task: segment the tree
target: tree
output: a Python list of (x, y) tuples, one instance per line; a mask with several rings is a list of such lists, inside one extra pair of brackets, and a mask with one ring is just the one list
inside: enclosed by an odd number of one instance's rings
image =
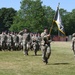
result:
[[(21, 21), (18, 21), (18, 23), (16, 22), (17, 20), (14, 20), (14, 25), (11, 26), (10, 31), (12, 29), (14, 30), (13, 28), (14, 28), (15, 26), (17, 27), (16, 25), (23, 27), (23, 28), (28, 28), (29, 30), (33, 32), (41, 32), (46, 25), (48, 25), (48, 21), (47, 21), (47, 18), (45, 17), (45, 13), (43, 7), (42, 7), (42, 2), (40, 0), (36, 0), (34, 1), (34, 0), (22, 0), (22, 2), (21, 2), (21, 9), (19, 10), (17, 16), (20, 17), (18, 19), (20, 18), (21, 19)], [(23, 25), (21, 24), (21, 21), (23, 21)], [(20, 23), (21, 25), (19, 25)], [(15, 18), (15, 19), (17, 19)], [(22, 25), (22, 26), (21, 25)], [(19, 30), (18, 30), (19, 31)]]
[(53, 23), (53, 20), (55, 12), (50, 6), (45, 7), (47, 6), (43, 6), (44, 11), (45, 13), (45, 17), (47, 21), (46, 26), (47, 24), (48, 29), (50, 30), (51, 27)]
[(68, 22), (68, 16), (66, 16), (70, 13), (65, 10), (61, 8), (60, 10), (60, 14), (62, 19), (62, 23), (64, 27), (65, 34), (67, 35), (67, 29), (66, 31), (67, 26), (66, 22)]
[(16, 14), (17, 11), (12, 8), (1, 8), (0, 11), (0, 32), (3, 31), (9, 30), (9, 29), (11, 25), (12, 23), (13, 25), (13, 18)]
[(67, 15), (66, 19), (68, 19), (68, 21), (66, 21), (66, 25), (68, 26), (66, 26), (67, 34), (68, 35), (70, 35), (74, 33), (75, 31), (75, 9), (73, 9), (72, 12), (71, 12)]
[[(49, 6), (42, 6), (42, 4), (41, 0), (22, 0), (21, 2), (21, 6), (19, 12), (18, 10), (16, 17), (15, 15), (14, 20), (10, 28), (11, 31), (15, 31), (18, 32), (23, 29), (26, 28), (30, 30), (32, 32), (42, 32), (44, 28), (44, 27), (48, 27), (49, 31), (50, 29), (50, 28), (52, 25), (53, 24), (53, 28), (52, 33), (53, 35), (57, 35), (58, 31), (58, 30), (57, 26), (53, 23), (53, 17), (54, 19), (55, 11)], [(62, 19), (62, 22), (64, 26), (66, 35), (71, 35), (74, 31), (75, 33), (75, 24), (74, 26), (75, 23), (75, 19), (74, 21), (75, 17), (75, 9), (72, 10), (72, 12), (68, 12), (65, 10), (61, 8), (60, 10), (60, 14)]]
[(18, 32), (19, 32), (19, 31), (24, 29), (25, 27), (24, 26), (25, 20), (21, 18), (17, 15), (17, 16), (14, 17), (14, 21), (9, 30), (15, 32), (13, 31)]

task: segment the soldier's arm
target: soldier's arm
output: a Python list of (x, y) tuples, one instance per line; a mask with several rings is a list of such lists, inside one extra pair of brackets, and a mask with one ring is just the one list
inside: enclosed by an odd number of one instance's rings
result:
[(43, 38), (43, 39), (47, 37), (44, 33), (41, 33), (41, 38)]
[(23, 35), (24, 31), (21, 31), (18, 33)]
[(43, 33), (41, 33), (41, 37), (44, 39), (48, 39), (46, 38), (50, 37), (50, 34), (46, 35)]

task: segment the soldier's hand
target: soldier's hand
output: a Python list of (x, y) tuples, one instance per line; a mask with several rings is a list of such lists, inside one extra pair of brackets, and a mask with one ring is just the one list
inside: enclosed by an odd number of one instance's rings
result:
[(49, 37), (50, 37), (50, 34), (46, 35)]

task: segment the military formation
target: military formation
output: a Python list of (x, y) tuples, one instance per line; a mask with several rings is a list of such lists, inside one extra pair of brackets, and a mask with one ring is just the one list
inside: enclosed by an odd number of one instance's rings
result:
[(51, 50), (50, 43), (51, 43), (50, 34), (48, 34), (48, 30), (45, 28), (43, 32), (41, 34), (39, 33), (29, 33), (27, 29), (25, 29), (19, 32), (20, 33), (7, 32), (9, 33), (3, 32), (0, 34), (0, 50), (3, 51), (9, 50), (10, 51), (23, 50), (23, 54), (26, 55), (28, 55), (29, 50), (33, 50), (35, 55), (37, 55), (38, 50), (41, 50), (42, 52), (42, 57), (43, 63), (44, 61), (47, 65), (48, 61), (48, 60), (51, 54)]
[[(49, 33), (47, 28), (45, 28), (43, 32), (41, 34), (39, 33), (29, 33), (27, 29), (25, 29), (19, 32), (20, 33), (7, 32), (9, 33), (3, 32), (0, 34), (0, 51), (4, 51), (8, 50), (11, 51), (22, 50), (24, 55), (29, 55), (28, 51), (29, 53), (29, 50), (34, 51), (34, 55), (37, 55), (37, 53), (40, 49), (42, 52), (42, 61), (46, 63), (47, 65), (48, 61), (49, 57), (50, 59), (51, 53), (51, 35)], [(74, 53), (74, 57), (75, 55), (75, 33), (73, 33), (72, 36), (72, 49)]]
[(40, 43), (41, 39), (40, 34), (34, 33), (29, 33), (28, 34), (27, 29), (23, 29), (25, 30), (18, 32), (20, 33), (18, 33), (13, 32), (15, 33), (11, 32), (6, 33), (4, 30), (0, 35), (0, 50), (3, 51), (7, 50), (11, 51), (14, 50), (12, 51), (19, 50), (24, 50), (25, 53), (24, 54), (28, 55), (28, 52), (26, 52), (30, 49), (33, 50), (34, 48), (35, 52), (35, 55), (37, 55), (37, 50), (40, 50)]

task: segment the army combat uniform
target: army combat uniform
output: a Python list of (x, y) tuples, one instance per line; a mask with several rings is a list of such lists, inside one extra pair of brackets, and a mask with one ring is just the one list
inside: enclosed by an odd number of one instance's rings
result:
[(2, 50), (5, 50), (6, 48), (7, 37), (5, 32), (2, 32), (1, 37), (1, 46)]
[(23, 35), (22, 45), (23, 43), (23, 51), (24, 55), (28, 55), (28, 50), (30, 49), (30, 45), (31, 41), (30, 33), (28, 33), (27, 29), (25, 29), (19, 33)]
[(48, 33), (44, 32), (42, 32), (41, 35), (41, 40), (42, 38), (41, 45), (42, 54), (43, 62), (45, 62), (47, 65), (48, 61), (48, 60), (51, 54), (51, 50), (50, 43), (51, 41), (48, 37)]
[(9, 34), (11, 33), (8, 33), (7, 38), (7, 49), (10, 50), (12, 49), (12, 45), (13, 37)]
[(32, 36), (32, 40), (33, 48), (35, 55), (37, 55), (37, 51), (39, 50), (39, 42), (37, 34), (35, 34)]
[(13, 46), (14, 50), (18, 50), (19, 42), (19, 38), (17, 34), (18, 33), (14, 33), (13, 39), (13, 43), (14, 45)]
[(18, 34), (19, 40), (19, 49), (20, 51), (23, 47), (22, 44), (23, 46), (22, 42), (23, 38), (21, 34)]

